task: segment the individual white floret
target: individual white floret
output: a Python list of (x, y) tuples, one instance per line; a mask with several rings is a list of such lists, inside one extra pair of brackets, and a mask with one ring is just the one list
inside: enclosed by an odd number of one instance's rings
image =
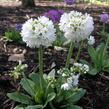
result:
[(89, 45), (93, 45), (95, 43), (95, 39), (94, 36), (90, 36), (88, 39), (88, 43)]
[(67, 83), (65, 83), (61, 85), (61, 89), (66, 90), (72, 89), (71, 88), (71, 84)]

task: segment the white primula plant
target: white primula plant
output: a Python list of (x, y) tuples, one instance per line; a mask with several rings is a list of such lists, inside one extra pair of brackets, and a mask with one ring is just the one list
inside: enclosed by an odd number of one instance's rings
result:
[(61, 17), (59, 25), (60, 30), (64, 32), (65, 34), (65, 36), (69, 41), (78, 42), (82, 40), (87, 39), (91, 33), (94, 29), (94, 25), (93, 18), (89, 15), (91, 14), (82, 14), (81, 12), (73, 11), (69, 12), (71, 13), (64, 13)]
[(23, 40), (27, 45), (28, 46), (32, 48), (33, 48), (37, 47), (37, 49), (40, 45), (45, 46), (47, 47), (52, 45), (53, 41), (55, 41), (56, 37), (55, 33), (56, 31), (54, 27), (53, 22), (47, 18), (43, 16), (39, 17), (37, 18), (39, 19), (34, 19), (32, 18), (28, 20), (23, 24), (21, 34)]
[(95, 43), (95, 39), (94, 36), (90, 36), (88, 39), (88, 45), (93, 45)]

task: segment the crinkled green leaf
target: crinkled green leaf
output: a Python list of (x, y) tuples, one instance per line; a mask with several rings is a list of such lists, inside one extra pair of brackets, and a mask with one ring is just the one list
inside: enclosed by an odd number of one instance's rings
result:
[(97, 59), (96, 63), (99, 69), (101, 70), (103, 65), (103, 61), (105, 58), (106, 57), (105, 44), (104, 45), (103, 43), (99, 45), (96, 50), (96, 59)]
[(70, 102), (74, 103), (78, 101), (83, 97), (86, 91), (87, 90), (81, 89), (76, 90), (78, 91), (73, 92), (67, 96), (66, 95), (66, 99), (72, 101)]
[(35, 88), (35, 84), (32, 80), (25, 78), (23, 78), (20, 83), (21, 85), (25, 90), (26, 92), (27, 90), (27, 93), (31, 95), (33, 97), (34, 97), (36, 92)]
[(45, 108), (46, 106), (47, 105), (49, 101), (50, 102), (56, 97), (56, 93), (52, 92), (53, 93), (50, 93), (47, 95), (47, 99), (44, 106)]
[(48, 94), (47, 98), (47, 102), (49, 102), (53, 100), (56, 96), (56, 93), (52, 92), (53, 93)]
[[(29, 75), (29, 77), (35, 84), (35, 88), (37, 91), (40, 87), (40, 75), (37, 73), (33, 73)], [(42, 79), (42, 87), (45, 88), (47, 87), (47, 84), (45, 80), (44, 79), (43, 77)]]
[(43, 90), (39, 89), (38, 89), (35, 95), (35, 102), (38, 103), (42, 103), (43, 102), (42, 99), (44, 98), (44, 94)]
[(40, 79), (39, 74), (37, 73), (31, 73), (29, 76), (29, 78), (33, 81), (34, 81), (35, 84), (39, 85)]
[(88, 48), (88, 52), (93, 62), (94, 62), (98, 61), (96, 59), (96, 53), (95, 49), (91, 46)]
[(25, 109), (25, 108), (21, 106), (17, 106), (13, 109)]
[(11, 99), (17, 102), (19, 102), (23, 104), (32, 104), (32, 102), (29, 96), (26, 95), (22, 93), (18, 92), (14, 92), (12, 93), (8, 93), (7, 96)]
[(72, 105), (67, 108), (68, 109), (84, 109), (82, 107), (74, 105)]
[(92, 75), (96, 75), (99, 71), (95, 68), (91, 68), (93, 69), (90, 69), (88, 73)]
[(28, 106), (24, 109), (42, 109), (43, 106), (41, 105), (36, 105), (32, 106)]

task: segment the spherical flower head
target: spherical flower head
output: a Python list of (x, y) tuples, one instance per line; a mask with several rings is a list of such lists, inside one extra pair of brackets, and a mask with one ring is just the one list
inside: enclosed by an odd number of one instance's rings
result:
[(100, 17), (100, 21), (104, 23), (107, 23), (109, 20), (109, 14), (103, 13), (105, 14), (101, 14)]
[(38, 48), (39, 46), (43, 46), (47, 47), (52, 45), (53, 41), (55, 41), (56, 37), (55, 33), (56, 31), (54, 27), (53, 22), (46, 17), (45, 16), (41, 16), (43, 17), (39, 17), (38, 19), (32, 19), (32, 18), (25, 22), (22, 27), (21, 35), (23, 40), (27, 45), (28, 46), (31, 48), (35, 48), (36, 47)]
[(59, 25), (60, 30), (64, 32), (64, 35), (69, 41), (78, 42), (82, 40), (87, 39), (91, 33), (94, 29), (94, 24), (93, 19), (90, 15), (86, 13), (87, 14), (82, 14), (81, 12), (73, 11), (69, 12), (71, 13), (64, 13), (61, 17)]
[(51, 19), (54, 23), (58, 23), (62, 14), (64, 13), (64, 10), (51, 10), (49, 11), (45, 13), (44, 12), (44, 16), (45, 16)]
[(75, 0), (64, 0), (64, 1), (67, 5), (71, 5), (75, 3)]
[(95, 39), (94, 36), (90, 36), (88, 39), (88, 43), (89, 45), (93, 45), (95, 43)]

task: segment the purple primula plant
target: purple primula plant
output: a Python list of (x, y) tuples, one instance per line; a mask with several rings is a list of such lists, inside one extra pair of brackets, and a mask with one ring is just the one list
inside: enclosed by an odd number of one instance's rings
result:
[(100, 15), (100, 21), (104, 23), (107, 23), (109, 20), (109, 14), (104, 13)]
[(22, 24), (16, 24), (15, 27), (16, 31), (20, 32), (22, 28)]
[(108, 23), (109, 21), (109, 14), (105, 13), (104, 13), (99, 16), (100, 18), (100, 20), (103, 24), (103, 31), (102, 29), (103, 33), (106, 29), (106, 23)]
[(71, 5), (75, 3), (76, 0), (64, 0), (64, 1), (67, 5)]
[(49, 11), (44, 13), (44, 16), (48, 17), (50, 19), (55, 23), (58, 23), (62, 14), (64, 13), (64, 10), (51, 10)]

